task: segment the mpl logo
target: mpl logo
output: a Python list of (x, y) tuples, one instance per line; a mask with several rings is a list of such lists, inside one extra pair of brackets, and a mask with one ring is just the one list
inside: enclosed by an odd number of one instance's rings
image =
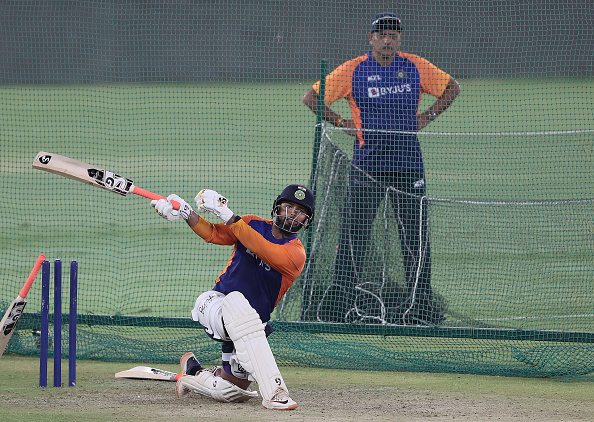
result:
[(371, 98), (376, 98), (380, 96), (380, 90), (376, 87), (368, 87), (368, 97)]
[(380, 75), (370, 75), (372, 76), (368, 76), (367, 80), (369, 81), (367, 82), (377, 82), (382, 80)]

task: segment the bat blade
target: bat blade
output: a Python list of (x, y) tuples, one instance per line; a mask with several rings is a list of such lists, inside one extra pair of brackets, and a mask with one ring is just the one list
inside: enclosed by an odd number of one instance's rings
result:
[(56, 154), (43, 151), (40, 151), (33, 162), (33, 168), (53, 173), (84, 183), (117, 193), (124, 196), (133, 191), (134, 187), (133, 181), (124, 177), (118, 175), (104, 169), (97, 168), (86, 163), (71, 158)]
[(3, 318), (0, 323), (0, 357), (2, 356), (25, 308), (27, 302), (26, 297), (40, 269), (42, 264), (45, 259), (45, 255), (40, 255), (37, 260), (28, 278), (16, 299), (10, 304)]
[(176, 373), (160, 369), (144, 366), (137, 366), (128, 370), (121, 371), (115, 374), (115, 378), (121, 378), (144, 379), (150, 380), (171, 381), (175, 383), (177, 374)]
[[(33, 162), (32, 168), (56, 174), (80, 182), (126, 196), (129, 192), (152, 200), (165, 199), (166, 198), (135, 186), (132, 180), (118, 175), (111, 172), (71, 158), (56, 154), (43, 151), (40, 151)], [(171, 201), (175, 210), (179, 209), (179, 203), (175, 201)]]

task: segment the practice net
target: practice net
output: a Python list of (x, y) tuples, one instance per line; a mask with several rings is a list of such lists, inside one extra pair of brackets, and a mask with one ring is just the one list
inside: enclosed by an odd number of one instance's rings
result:
[[(281, 0), (142, 3), (109, 1), (51, 2), (29, 0), (0, 3), (2, 58), (0, 62), (0, 213), (0, 266), (3, 276), (0, 308), (3, 312), (19, 291), (39, 253), (51, 260), (78, 261), (78, 358), (111, 361), (174, 363), (185, 353), (192, 350), (203, 364), (220, 364), (220, 349), (189, 316), (197, 295), (212, 287), (233, 249), (204, 243), (183, 222), (169, 223), (156, 216), (148, 201), (135, 195), (124, 197), (30, 168), (39, 150), (64, 155), (133, 179), (135, 185), (165, 196), (173, 192), (190, 202), (201, 188), (212, 188), (228, 197), (233, 212), (268, 217), (277, 194), (290, 183), (306, 184), (316, 191), (316, 217), (310, 230), (300, 235), (308, 254), (305, 270), (276, 308), (271, 324), (276, 331), (268, 338), (279, 364), (347, 369), (428, 371), (577, 379), (590, 379), (594, 371), (594, 118), (593, 16), (587, 1), (535, 2), (501, 5), (495, 14), (492, 2), (410, 1), (394, 6), (393, 2), (302, 2), (303, 7)], [(369, 51), (368, 33), (374, 14), (385, 11), (399, 13), (404, 28), (401, 50), (424, 57), (459, 81), (463, 91), (445, 113), (418, 134), (424, 159), (426, 196), (404, 195), (391, 179), (352, 165), (354, 138), (320, 120), (300, 101), (310, 86), (344, 62)], [(27, 307), (6, 352), (38, 356), (41, 297), (39, 278), (29, 294)], [(63, 265), (63, 352), (68, 350), (68, 265)], [(353, 215), (353, 180), (371, 192), (364, 213)], [(419, 219), (418, 230), (403, 236), (402, 218)], [(420, 214), (398, 213), (400, 199), (414, 202)], [(331, 106), (345, 118), (351, 117), (348, 105), (342, 99)], [(341, 237), (345, 221), (355, 221), (361, 226)], [(435, 99), (426, 94), (418, 107), (422, 113)], [(430, 269), (410, 257), (430, 255)], [(364, 239), (366, 247), (362, 256), (352, 252)]]

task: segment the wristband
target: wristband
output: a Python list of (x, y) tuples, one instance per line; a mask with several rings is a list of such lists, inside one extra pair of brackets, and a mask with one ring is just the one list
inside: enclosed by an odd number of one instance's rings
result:
[(234, 216), (236, 217), (231, 219), (225, 224), (229, 225), (233, 224), (239, 221), (240, 219), (241, 221), (241, 217), (237, 215)]

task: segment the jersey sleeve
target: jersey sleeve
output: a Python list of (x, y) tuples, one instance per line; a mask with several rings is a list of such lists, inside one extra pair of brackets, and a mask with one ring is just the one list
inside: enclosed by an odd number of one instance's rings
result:
[[(326, 76), (325, 83), (325, 96), (324, 100), (327, 105), (330, 105), (337, 100), (348, 97), (352, 91), (352, 79), (354, 71), (359, 64), (364, 60), (367, 59), (367, 55), (345, 62), (328, 75)], [(320, 84), (320, 80), (313, 85), (313, 89), (319, 94)]]
[(300, 241), (296, 238), (284, 244), (276, 244), (271, 242), (266, 239), (258, 232), (248, 225), (251, 216), (243, 216), (242, 219), (229, 226), (232, 232), (240, 242), (257, 256), (281, 274), (293, 280), (299, 276), (304, 267), (306, 257), (304, 248)]
[(416, 55), (398, 52), (399, 55), (413, 62), (419, 71), (420, 77), (421, 91), (436, 97), (440, 97), (445, 90), (451, 78), (451, 76), (438, 68), (427, 60)]
[(236, 243), (237, 239), (229, 227), (224, 223), (213, 224), (204, 218), (200, 217), (197, 224), (191, 227), (193, 231), (201, 237), (206, 242), (221, 245), (233, 245)]

